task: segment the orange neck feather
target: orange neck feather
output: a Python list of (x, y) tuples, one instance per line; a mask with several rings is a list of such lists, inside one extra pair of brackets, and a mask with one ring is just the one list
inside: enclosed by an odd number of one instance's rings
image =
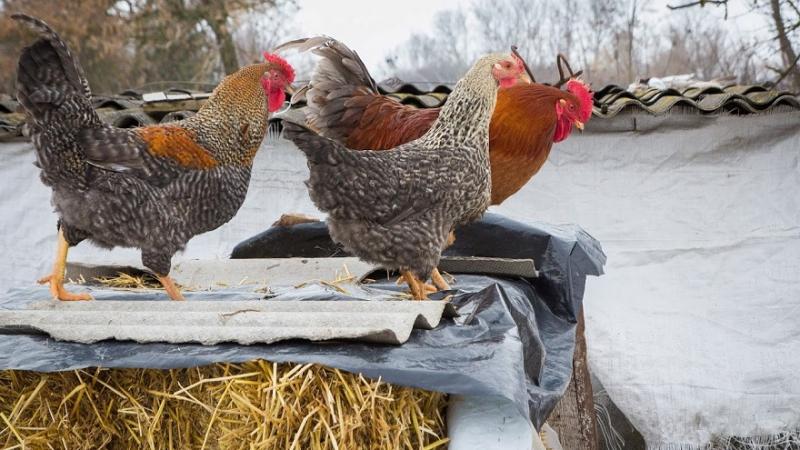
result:
[(490, 157), (492, 169), (492, 204), (499, 204), (522, 188), (541, 168), (546, 161), (552, 148), (557, 119), (555, 108), (558, 99), (563, 98), (563, 92), (554, 88), (538, 84), (516, 86), (500, 91), (490, 127)]
[(555, 105), (560, 98), (564, 98), (565, 93), (555, 88), (538, 84), (530, 84), (517, 86), (499, 91), (497, 103), (490, 128), (490, 137), (492, 144), (501, 143), (509, 151), (521, 156), (535, 157), (544, 143), (548, 150), (552, 143), (557, 119)]

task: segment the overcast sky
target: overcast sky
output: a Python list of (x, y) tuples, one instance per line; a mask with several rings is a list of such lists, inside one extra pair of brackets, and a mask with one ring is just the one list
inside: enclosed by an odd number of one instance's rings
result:
[[(413, 32), (425, 32), (431, 27), (435, 13), (442, 10), (469, 6), (473, 0), (403, 0), (390, 2), (374, 0), (296, 0), (301, 9), (295, 19), (302, 36), (325, 34), (338, 39), (358, 52), (373, 75), (382, 76), (383, 60), (389, 52), (405, 42)], [(748, 2), (735, 1), (730, 4), (729, 19), (721, 23), (730, 30), (760, 37), (765, 35), (767, 24), (762, 15), (749, 12)], [(642, 20), (655, 26), (665, 26), (668, 20), (679, 20), (680, 15), (667, 10), (666, 4), (682, 4), (690, 0), (638, 0), (640, 4), (644, 1), (647, 5)], [(706, 7), (703, 12), (714, 18), (721, 19), (724, 12), (722, 8)]]
[(388, 2), (376, 0), (297, 0), (300, 8), (296, 21), (306, 35), (326, 34), (343, 42), (357, 51), (371, 71), (377, 69), (388, 52), (401, 44), (414, 32), (423, 32), (432, 25), (433, 15), (438, 11), (469, 4), (469, 0), (404, 0)]

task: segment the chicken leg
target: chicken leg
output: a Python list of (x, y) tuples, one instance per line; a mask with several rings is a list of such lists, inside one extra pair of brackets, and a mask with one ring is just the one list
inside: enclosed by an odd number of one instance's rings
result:
[(59, 227), (57, 251), (52, 273), (38, 280), (39, 284), (49, 283), (51, 294), (54, 300), (67, 301), (80, 301), (93, 300), (92, 296), (87, 293), (72, 294), (64, 289), (64, 281), (66, 266), (66, 262), (69, 246), (68, 242), (65, 238), (63, 230)]
[(440, 290), (447, 290), (451, 289), (451, 288), (439, 271), (438, 268), (434, 268), (431, 275), (431, 279), (434, 285)]
[[(449, 285), (442, 276), (438, 269), (439, 268), (434, 267), (431, 276), (432, 281), (436, 287), (440, 290), (447, 290), (451, 289)], [(455, 242), (456, 238), (454, 232), (450, 231), (448, 234), (443, 250), (449, 247)]]
[[(423, 289), (428, 292), (430, 293), (437, 292), (439, 289), (435, 286), (431, 284), (427, 283), (423, 283), (419, 280), (422, 284)], [(396, 281), (396, 285), (409, 284), (410, 287), (410, 285), (406, 279), (404, 274), (402, 272), (401, 274)]]
[(410, 289), (414, 300), (426, 300), (428, 293), (432, 291), (435, 292), (436, 290), (434, 287), (429, 285), (418, 278), (410, 271), (402, 271), (401, 274), (402, 274), (401, 278), (404, 278)]
[(184, 297), (172, 278), (167, 275), (163, 276), (157, 276), (157, 278), (161, 283), (165, 289), (171, 300), (176, 301), (183, 301)]

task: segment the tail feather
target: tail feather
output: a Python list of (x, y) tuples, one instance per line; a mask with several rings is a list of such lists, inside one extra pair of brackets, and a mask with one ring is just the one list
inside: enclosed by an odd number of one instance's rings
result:
[(18, 99), (22, 104), (36, 119), (40, 119), (44, 113), (54, 107), (58, 107), (69, 96), (82, 96), (88, 101), (92, 94), (82, 69), (66, 44), (55, 31), (42, 20), (23, 14), (13, 14), (12, 18), (27, 26), (39, 34), (39, 40), (23, 50), (18, 63), (17, 88)]
[[(285, 138), (292, 141), (306, 156), (308, 161), (309, 177), (306, 184), (310, 198), (317, 208), (335, 217), (355, 219), (365, 216), (372, 217), (374, 213), (369, 205), (378, 205), (377, 197), (385, 196), (391, 189), (374, 190), (376, 179), (369, 174), (377, 167), (378, 173), (389, 173), (384, 166), (375, 166), (382, 161), (375, 161), (369, 156), (381, 156), (386, 152), (351, 151), (338, 142), (319, 135), (307, 127), (289, 120), (283, 120), (283, 134)], [(378, 185), (390, 184), (396, 177), (390, 176), (388, 180), (379, 181)]]
[[(308, 38), (303, 38), (287, 42), (276, 47), (275, 51), (294, 50), (301, 52), (311, 51), (333, 66), (333, 70), (326, 74), (319, 74), (329, 79), (333, 78), (351, 84), (367, 86), (377, 94), (378, 88), (358, 54), (340, 42), (333, 38), (324, 35)], [(316, 77), (319, 71), (315, 71)]]
[(343, 146), (335, 141), (318, 134), (306, 126), (289, 120), (283, 120), (283, 137), (291, 141), (306, 155), (309, 162), (316, 165), (338, 165), (341, 161), (342, 152), (346, 152)]
[(325, 36), (318, 36), (291, 41), (278, 46), (276, 50), (297, 50), (301, 52), (310, 51), (321, 58), (316, 64), (309, 87), (301, 94), (307, 101), (308, 107), (306, 112), (308, 122), (324, 136), (343, 142), (347, 140), (351, 132), (359, 125), (359, 121), (367, 105), (376, 98), (380, 98), (377, 85), (357, 53), (335, 39)]

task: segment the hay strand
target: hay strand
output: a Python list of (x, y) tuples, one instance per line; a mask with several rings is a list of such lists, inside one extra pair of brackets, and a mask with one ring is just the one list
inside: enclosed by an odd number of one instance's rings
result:
[(328, 450), (363, 449), (414, 449), (435, 450), (447, 448), (443, 411), (447, 400), (443, 394), (396, 386), (338, 370), (310, 364), (277, 364), (261, 360), (240, 364), (219, 364), (199, 368), (166, 370), (144, 369), (96, 369), (47, 374), (22, 371), (0, 371), (0, 448), (5, 449), (292, 449)]
[(149, 274), (133, 275), (122, 272), (118, 272), (116, 277), (100, 277), (94, 278), (94, 281), (103, 286), (120, 289), (129, 289), (133, 290), (138, 289), (163, 289), (162, 285), (156, 278)]

